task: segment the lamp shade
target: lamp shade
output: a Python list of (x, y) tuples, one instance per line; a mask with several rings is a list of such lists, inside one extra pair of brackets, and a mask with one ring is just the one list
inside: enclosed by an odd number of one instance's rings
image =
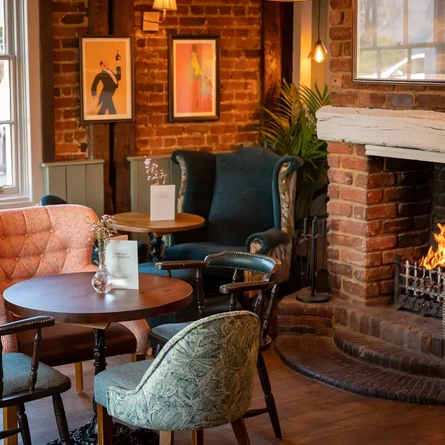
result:
[(162, 10), (177, 10), (177, 5), (176, 0), (154, 0), (153, 6), (152, 7), (153, 9)]
[(315, 62), (319, 63), (323, 62), (326, 58), (327, 54), (327, 50), (324, 44), (321, 40), (322, 39), (318, 39), (313, 48), (311, 52), (309, 53), (308, 58), (315, 60)]

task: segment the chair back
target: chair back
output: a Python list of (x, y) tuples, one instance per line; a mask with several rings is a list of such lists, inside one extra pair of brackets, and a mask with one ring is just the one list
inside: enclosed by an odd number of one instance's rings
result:
[[(222, 285), (219, 290), (225, 294), (230, 294), (230, 298), (228, 310), (235, 310), (237, 303), (244, 300), (243, 308), (251, 310), (258, 316), (262, 323), (261, 334), (261, 338), (266, 338), (270, 324), (275, 303), (275, 299), (278, 292), (278, 284), (280, 280), (280, 273), (281, 265), (280, 260), (266, 255), (249, 253), (238, 251), (224, 251), (216, 254), (208, 255), (204, 261), (206, 267), (213, 268), (218, 268), (233, 269), (233, 283)], [(198, 289), (197, 295), (198, 303), (198, 309), (203, 312), (205, 304), (204, 293)]]
[(107, 410), (110, 415), (129, 420), (131, 424), (147, 428), (171, 431), (206, 429), (229, 423), (239, 418), (247, 411), (251, 402), (259, 343), (259, 320), (255, 315), (247, 311), (237, 311), (210, 316), (192, 323), (175, 335), (164, 347), (144, 375), (135, 390), (126, 390), (113, 387), (108, 390)]
[(230, 246), (244, 246), (248, 237), (254, 233), (265, 231), (273, 227), (281, 228), (283, 224), (280, 203), (279, 176), (283, 164), (290, 164), (286, 170), (289, 174), (294, 173), (300, 165), (297, 158), (288, 156), (281, 156), (269, 149), (261, 147), (245, 147), (232, 152), (217, 154), (184, 150), (175, 151), (172, 156), (173, 161), (180, 164), (182, 173), (182, 181), (178, 204), (178, 211), (198, 214), (206, 218), (206, 226), (200, 230), (185, 234), (180, 233), (172, 235), (172, 244), (203, 241)]
[[(11, 315), (4, 306), (3, 293), (10, 285), (36, 277), (67, 273), (93, 271), (97, 268), (91, 264), (92, 245), (88, 241), (91, 237), (90, 223), (98, 218), (93, 210), (83, 205), (67, 205), (41, 206), (17, 209), (0, 210), (0, 325), (12, 321)], [(18, 350), (14, 336), (8, 335), (1, 338), (4, 353)]]

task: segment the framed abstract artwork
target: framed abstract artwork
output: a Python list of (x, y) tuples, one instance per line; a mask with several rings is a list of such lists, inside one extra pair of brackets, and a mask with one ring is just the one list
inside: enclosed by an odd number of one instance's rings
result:
[(132, 37), (98, 37), (80, 36), (80, 94), (81, 116), (82, 122), (107, 122), (132, 121), (134, 117), (133, 65), (132, 46)]
[(219, 36), (185, 36), (169, 35), (169, 122), (206, 121), (219, 120), (220, 112), (220, 53)]
[(444, 23), (445, 11), (443, 1), (395, 0), (354, 0), (354, 81), (370, 83), (390, 83), (435, 84), (445, 82), (445, 27)]

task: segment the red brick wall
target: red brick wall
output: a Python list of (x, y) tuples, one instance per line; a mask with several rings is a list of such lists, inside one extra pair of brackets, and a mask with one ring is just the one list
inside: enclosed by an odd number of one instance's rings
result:
[(396, 109), (421, 109), (445, 111), (445, 97), (443, 93), (445, 88), (436, 86), (391, 85), (356, 83), (352, 83), (353, 49), (353, 24), (352, 0), (330, 0), (329, 27), (329, 34), (331, 41), (329, 48), (329, 61), (331, 98), (333, 105)]
[(78, 36), (87, 34), (87, 18), (86, 13), (87, 1), (61, 0), (53, 0), (54, 63), (55, 97), (55, 131), (56, 157), (65, 159), (85, 157), (86, 145), (88, 141), (87, 128), (79, 124), (79, 77)]
[[(134, 43), (135, 82), (136, 146), (139, 154), (170, 152), (177, 148), (208, 150), (224, 150), (255, 143), (259, 137), (253, 125), (259, 120), (258, 107), (260, 99), (261, 15), (261, 0), (232, 0), (229, 5), (226, 0), (182, 0), (178, 2), (178, 11), (169, 13), (159, 32), (141, 32), (142, 12), (151, 9), (145, 0), (135, 0)], [(190, 123), (168, 123), (168, 42), (167, 33), (186, 35), (221, 35), (221, 120), (214, 122)], [(78, 34), (86, 34), (87, 20), (86, 9), (89, 2), (72, 0), (53, 0), (54, 48), (56, 95), (55, 101), (56, 125), (56, 154), (59, 159), (77, 157), (87, 142), (87, 127), (79, 124), (79, 81)]]
[(429, 240), (431, 203), (432, 199), (431, 186), (434, 165), (428, 162), (406, 161), (391, 158), (367, 157), (363, 145), (337, 143), (329, 143), (329, 163), (331, 167), (329, 171), (329, 232), (328, 265), (333, 277), (333, 286), (336, 293), (351, 300), (366, 302), (380, 301), (393, 291), (394, 263), (396, 254), (401, 255), (403, 259), (418, 260), (426, 251)]
[[(367, 304), (384, 301), (393, 292), (395, 255), (400, 254), (404, 260), (419, 260), (429, 244), (432, 186), (434, 164), (377, 157), (367, 157), (363, 145), (329, 142), (329, 201), (328, 208), (330, 229), (329, 233), (328, 266), (332, 275), (334, 291), (341, 297)], [(444, 89), (432, 86), (368, 84), (352, 82), (353, 54), (353, 23), (352, 0), (330, 0), (329, 33), (331, 39), (329, 61), (331, 99), (334, 106), (362, 107), (396, 109), (422, 109), (445, 111)]]

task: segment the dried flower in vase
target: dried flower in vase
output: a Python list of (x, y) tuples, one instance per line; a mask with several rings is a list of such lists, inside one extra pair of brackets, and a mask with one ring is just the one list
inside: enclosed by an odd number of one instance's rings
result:
[[(93, 221), (91, 224), (91, 230), (94, 237), (96, 241), (95, 244), (96, 248), (100, 251), (104, 250), (108, 244), (111, 238), (117, 233), (113, 226), (115, 222), (113, 217), (105, 213), (98, 221)], [(90, 239), (90, 242), (94, 242), (94, 239)]]
[(160, 184), (164, 185), (166, 181), (167, 175), (161, 167), (155, 162), (150, 158), (145, 158), (145, 159), (144, 163), (148, 181), (153, 181), (155, 185), (156, 184)]

